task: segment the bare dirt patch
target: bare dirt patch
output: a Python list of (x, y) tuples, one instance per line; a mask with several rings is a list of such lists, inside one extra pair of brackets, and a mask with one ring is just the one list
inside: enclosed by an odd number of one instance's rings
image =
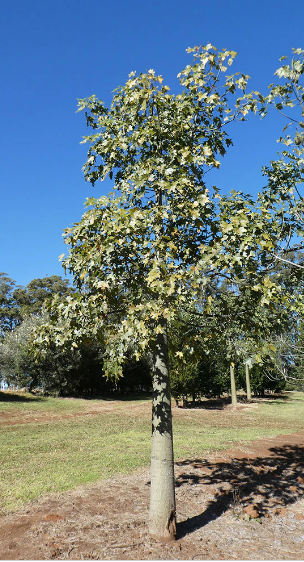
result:
[(110, 412), (114, 409), (109, 407), (98, 410), (86, 412), (72, 412), (74, 413), (55, 415), (57, 414), (48, 415), (45, 413), (36, 413), (35, 417), (31, 416), (22, 416), (24, 417), (16, 416), (12, 417), (11, 414), (1, 414), (0, 419), (0, 426), (15, 425), (26, 425), (30, 423), (35, 423), (39, 422), (42, 423), (53, 422), (72, 419), (75, 417), (81, 417), (97, 415), (101, 412)]
[(80, 487), (73, 491), (61, 494), (54, 494), (27, 505), (25, 509), (0, 517), (0, 560), (66, 559), (149, 560), (161, 559), (204, 560), (230, 559), (267, 560), (303, 560), (304, 542), (303, 524), (304, 514), (304, 432), (290, 435), (258, 440), (227, 451), (205, 454), (200, 458), (179, 460), (176, 464), (176, 480), (178, 527), (178, 539), (172, 544), (162, 544), (150, 539), (147, 527), (149, 495), (149, 469), (144, 469), (130, 475)]

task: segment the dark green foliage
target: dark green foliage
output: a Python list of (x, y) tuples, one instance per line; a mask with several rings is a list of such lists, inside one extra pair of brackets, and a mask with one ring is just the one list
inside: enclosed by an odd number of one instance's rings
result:
[(302, 391), (304, 388), (304, 323), (302, 317), (298, 324), (298, 329), (296, 333), (286, 341), (285, 346), (285, 352), (284, 357), (285, 361), (290, 363), (293, 359), (293, 364), (289, 366), (289, 370), (292, 370), (292, 378), (289, 378), (288, 383), (288, 389), (293, 390), (297, 390)]
[(0, 348), (0, 372), (2, 377), (10, 385), (21, 387), (26, 387), (31, 386), (32, 381), (35, 386), (36, 377), (35, 366), (31, 353), (30, 342), (32, 332), (34, 328), (43, 322), (42, 318), (29, 317), (17, 326), (13, 330), (6, 332), (5, 337), (2, 342)]
[(151, 361), (147, 358), (143, 357), (137, 361), (131, 358), (123, 365), (123, 377), (118, 380), (115, 385), (115, 389), (121, 393), (148, 392), (152, 392), (152, 368)]
[(4, 337), (6, 331), (11, 330), (20, 323), (21, 319), (20, 310), (15, 298), (14, 293), (16, 289), (16, 284), (14, 280), (7, 276), (7, 274), (2, 272), (0, 275), (0, 339)]
[(60, 297), (66, 296), (73, 293), (73, 289), (67, 279), (62, 279), (62, 277), (57, 275), (34, 279), (25, 287), (20, 287), (14, 290), (14, 298), (16, 303), (19, 308), (20, 314), (22, 318), (31, 314), (37, 314), (41, 312), (43, 305), (50, 301), (54, 295), (58, 295)]
[[(213, 355), (213, 357), (205, 355), (200, 361), (198, 370), (200, 378), (200, 389), (202, 395), (208, 398), (217, 397), (230, 392), (230, 380), (229, 365), (228, 361), (222, 361), (220, 356)], [(236, 371), (236, 380), (237, 378), (237, 369)]]
[(74, 292), (68, 280), (64, 280), (59, 276), (51, 276), (32, 280), (26, 287), (16, 287), (16, 283), (5, 274), (0, 274), (0, 333), (2, 337), (2, 344), (0, 348), (0, 378), (4, 379), (9, 385), (20, 388), (24, 387), (30, 390), (38, 389), (43, 393), (63, 396), (87, 394), (91, 395), (118, 392), (131, 392), (151, 389), (150, 367), (148, 360), (144, 359), (138, 362), (129, 359), (124, 366), (124, 378), (115, 383), (106, 379), (103, 372), (103, 347), (95, 338), (86, 338), (75, 347), (71, 344), (63, 348), (51, 343), (47, 353), (34, 355), (32, 346), (33, 332), (38, 326), (48, 324), (50, 320), (47, 314), (42, 311), (44, 306), (48, 304), (54, 296), (59, 300), (64, 296), (66, 297)]
[(194, 399), (202, 394), (201, 389), (201, 381), (200, 374), (196, 366), (192, 367), (183, 366), (180, 370), (176, 371), (171, 370), (170, 378), (171, 384), (171, 392), (173, 397), (177, 400), (181, 398), (186, 398), (190, 395)]
[(38, 389), (43, 393), (61, 396), (76, 395), (97, 395), (121, 392), (129, 392), (150, 390), (151, 384), (150, 368), (147, 359), (136, 362), (130, 360), (124, 367), (124, 377), (116, 385), (115, 381), (108, 380), (104, 377), (103, 366), (103, 348), (96, 340), (92, 339), (83, 341), (77, 348), (68, 346), (64, 349), (51, 344), (47, 353), (34, 356), (32, 345), (33, 330), (48, 321), (48, 316), (29, 316), (13, 331), (8, 332), (0, 348), (0, 371), (2, 376), (10, 386), (32, 390)]
[[(250, 371), (250, 378), (251, 390), (255, 396), (263, 396), (265, 393), (265, 391), (280, 392), (286, 388), (286, 381), (275, 369), (273, 363), (265, 361), (263, 365), (254, 365)], [(243, 380), (242, 386), (245, 387), (245, 377)]]
[(84, 394), (82, 393), (86, 392), (92, 394), (102, 392), (102, 370), (100, 349), (94, 344), (85, 344), (77, 349), (69, 349), (63, 350), (54, 346), (50, 347), (49, 353), (41, 357), (39, 361), (33, 362), (34, 371), (36, 374), (36, 379), (32, 380), (32, 386), (37, 386), (43, 389), (44, 392), (61, 396)]

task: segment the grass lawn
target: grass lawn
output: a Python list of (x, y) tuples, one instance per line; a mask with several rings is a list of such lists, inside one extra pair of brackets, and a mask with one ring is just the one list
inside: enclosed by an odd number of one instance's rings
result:
[[(119, 473), (123, 474), (150, 463), (151, 401), (147, 399), (120, 401), (24, 397), (19, 400), (9, 400), (1, 392), (0, 397), (0, 475), (1, 507), (3, 511), (15, 509), (24, 503), (48, 493), (68, 490), (80, 484), (92, 482)], [(262, 437), (304, 431), (304, 393), (288, 393), (286, 398), (262, 401), (244, 409), (240, 407), (218, 410), (196, 409), (173, 409), (175, 449), (175, 459), (199, 456), (207, 450), (229, 448), (234, 442), (247, 441)]]

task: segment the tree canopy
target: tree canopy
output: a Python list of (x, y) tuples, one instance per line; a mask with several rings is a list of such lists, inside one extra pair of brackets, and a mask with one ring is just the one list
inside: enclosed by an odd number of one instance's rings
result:
[[(211, 45), (189, 49), (195, 60), (178, 75), (182, 89), (177, 95), (171, 94), (168, 86), (163, 85), (163, 78), (151, 70), (138, 76), (132, 71), (125, 86), (115, 90), (111, 106), (107, 108), (95, 96), (79, 102), (79, 108), (86, 111), (87, 123), (94, 131), (84, 139), (90, 146), (84, 170), (86, 179), (94, 183), (108, 176), (114, 180), (114, 191), (109, 196), (86, 201), (88, 209), (81, 221), (66, 231), (66, 241), (71, 250), (62, 265), (72, 272), (81, 291), (78, 299), (66, 299), (64, 315), (68, 319), (73, 317), (73, 325), (68, 321), (58, 338), (58, 342), (86, 331), (101, 332), (105, 347), (105, 364), (109, 374), (119, 375), (126, 351), (132, 340), (137, 358), (151, 345), (163, 328), (158, 320), (171, 321), (181, 308), (201, 294), (205, 279), (202, 271), (214, 268), (219, 258), (215, 244), (221, 237), (215, 206), (217, 190), (210, 192), (205, 183), (205, 174), (211, 167), (218, 167), (232, 141), (225, 127), (232, 121), (243, 120), (248, 112), (258, 106), (254, 94), (245, 94), (248, 76), (224, 76), (237, 54), (231, 51), (218, 52)], [(234, 96), (238, 90), (241, 97)]]

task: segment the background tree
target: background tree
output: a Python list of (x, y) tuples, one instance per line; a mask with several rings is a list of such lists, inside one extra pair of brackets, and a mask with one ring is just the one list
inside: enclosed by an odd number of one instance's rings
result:
[[(48, 354), (48, 362), (38, 364), (31, 352), (31, 338), (34, 329), (45, 322), (48, 317), (43, 312), (43, 308), (47, 301), (56, 294), (59, 299), (64, 295), (71, 294), (72, 290), (68, 280), (64, 280), (59, 276), (52, 276), (33, 280), (26, 287), (18, 286), (5, 274), (1, 274), (0, 281), (0, 311), (2, 338), (2, 344), (0, 348), (0, 369), (1, 377), (9, 384), (19, 387), (25, 387), (29, 389), (39, 386), (41, 390), (62, 393), (63, 389), (59, 383), (59, 372), (63, 370), (66, 364), (65, 373), (62, 379), (67, 386), (68, 366), (67, 355), (64, 359), (61, 351)], [(74, 373), (77, 361), (75, 355), (69, 362), (73, 365)], [(57, 353), (57, 363), (54, 357)], [(75, 379), (74, 389), (77, 387)], [(68, 388), (72, 389), (70, 384)]]
[(108, 395), (115, 393), (138, 392), (149, 391), (151, 387), (151, 376), (149, 360), (144, 358), (137, 362), (131, 359), (124, 365), (124, 377), (117, 383), (104, 377), (103, 364), (103, 349), (99, 341), (92, 338), (86, 338), (76, 347), (58, 347), (53, 344), (49, 346), (47, 353), (40, 353), (38, 357), (34, 352), (32, 342), (34, 330), (42, 324), (46, 325), (49, 320), (47, 314), (27, 316), (24, 321), (13, 330), (9, 331), (0, 346), (0, 372), (2, 377), (10, 387), (24, 388), (28, 391), (49, 395), (62, 396)]
[(48, 303), (55, 294), (59, 298), (73, 293), (73, 289), (70, 285), (69, 280), (57, 275), (43, 277), (41, 278), (34, 279), (24, 287), (19, 287), (15, 289), (13, 295), (16, 303), (19, 308), (19, 312), (22, 318), (28, 315), (41, 313), (42, 307)]
[(15, 326), (19, 324), (21, 320), (20, 310), (15, 298), (14, 293), (16, 289), (16, 285), (15, 281), (10, 278), (7, 274), (2, 272), (0, 275), (0, 339), (2, 339), (7, 331), (12, 330)]
[(37, 318), (29, 317), (11, 331), (6, 333), (5, 337), (0, 346), (0, 369), (1, 377), (6, 381), (9, 386), (22, 387), (26, 387), (30, 388), (38, 384), (37, 379), (38, 373), (34, 359), (31, 355), (30, 341), (32, 334), (34, 328), (41, 324), (45, 323), (45, 318)]

